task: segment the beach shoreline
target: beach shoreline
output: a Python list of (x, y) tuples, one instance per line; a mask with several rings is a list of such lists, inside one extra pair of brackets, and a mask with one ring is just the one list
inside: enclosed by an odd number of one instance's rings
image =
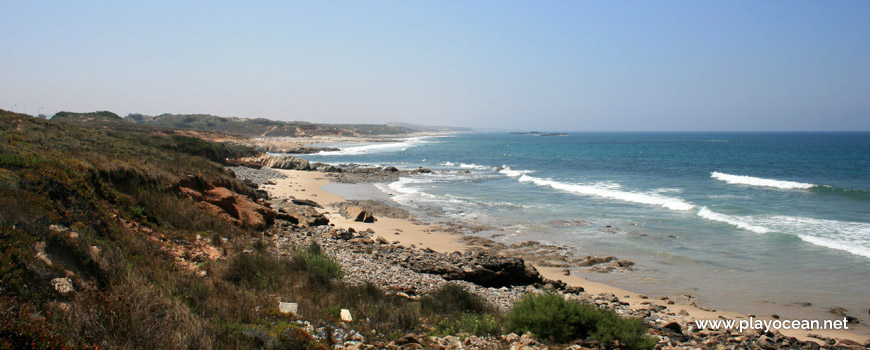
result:
[[(419, 222), (415, 219), (399, 219), (379, 216), (375, 223), (364, 223), (352, 221), (341, 216), (337, 204), (346, 201), (342, 196), (322, 189), (333, 182), (327, 173), (316, 171), (278, 170), (287, 177), (275, 180), (273, 185), (264, 185), (263, 188), (270, 192), (276, 198), (292, 198), (312, 200), (323, 205), (322, 211), (335, 227), (345, 229), (352, 228), (357, 231), (371, 230), (375, 232), (373, 236), (407, 247), (419, 249), (430, 249), (439, 253), (462, 252), (474, 248), (462, 241), (463, 236), (447, 230), (443, 226)], [(552, 280), (560, 280), (571, 286), (584, 288), (586, 294), (615, 297), (619, 302), (634, 310), (643, 310), (652, 306), (662, 308), (663, 312), (670, 312), (676, 315), (676, 320), (685, 325), (691, 324), (693, 320), (710, 320), (721, 319), (746, 320), (750, 318), (771, 320), (776, 318), (770, 315), (756, 315), (716, 310), (697, 305), (693, 299), (673, 296), (654, 298), (603, 283), (593, 282), (573, 274), (566, 276), (564, 269), (538, 265), (534, 266), (543, 277)], [(819, 338), (829, 338), (854, 341), (864, 345), (870, 338), (866, 332), (856, 332), (852, 326), (853, 330), (778, 330), (782, 335), (796, 338), (802, 341), (820, 342)]]

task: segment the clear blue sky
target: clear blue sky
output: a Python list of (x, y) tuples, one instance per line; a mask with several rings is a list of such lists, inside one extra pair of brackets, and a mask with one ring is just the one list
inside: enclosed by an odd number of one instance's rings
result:
[(119, 114), (207, 113), (216, 115), (342, 123), (403, 121), (428, 124), (544, 130), (870, 130), (870, 1), (346, 1), (268, 2), (168, 1), (0, 1), (0, 108), (35, 114), (42, 107), (42, 112), (111, 110)]

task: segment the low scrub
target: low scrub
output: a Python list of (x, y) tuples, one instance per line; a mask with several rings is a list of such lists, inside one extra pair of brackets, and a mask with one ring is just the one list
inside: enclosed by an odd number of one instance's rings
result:
[(323, 253), (320, 246), (317, 243), (313, 242), (304, 249), (297, 250), (294, 256), (293, 262), (298, 270), (307, 270), (312, 277), (324, 284), (331, 279), (340, 280), (343, 276), (340, 264), (330, 257)]
[(455, 314), (472, 313), (476, 314), (491, 313), (496, 312), (496, 308), (488, 302), (482, 297), (472, 293), (457, 284), (448, 283), (443, 286), (429, 293), (421, 299), (421, 305), (425, 310), (436, 311), (440, 313)]
[(480, 296), (470, 292), (461, 286), (453, 283), (448, 283), (426, 295), (420, 300), (421, 308), (425, 311), (441, 315), (437, 317), (430, 334), (437, 336), (456, 334), (493, 335), (502, 333), (501, 315), (496, 307)]
[(631, 349), (652, 349), (656, 342), (647, 335), (647, 329), (640, 319), (621, 317), (611, 310), (601, 308), (574, 300), (568, 300), (555, 293), (525, 294), (504, 317), (507, 330), (519, 333), (530, 332), (539, 339), (556, 343), (562, 343), (577, 339), (583, 339), (587, 338), (609, 343), (616, 341)]
[(439, 318), (430, 332), (432, 336), (440, 336), (460, 334), (471, 334), (480, 336), (495, 335), (501, 334), (503, 331), (502, 325), (496, 317), (490, 314), (463, 313), (458, 319)]

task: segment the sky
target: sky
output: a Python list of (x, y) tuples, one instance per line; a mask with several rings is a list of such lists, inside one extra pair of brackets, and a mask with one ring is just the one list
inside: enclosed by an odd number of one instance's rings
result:
[(667, 131), (870, 130), (870, 1), (784, 1), (304, 1), (0, 1), (0, 108), (31, 114), (107, 110), (120, 114), (203, 114), (330, 123), (374, 123), (401, 122), (515, 130), (592, 131)]

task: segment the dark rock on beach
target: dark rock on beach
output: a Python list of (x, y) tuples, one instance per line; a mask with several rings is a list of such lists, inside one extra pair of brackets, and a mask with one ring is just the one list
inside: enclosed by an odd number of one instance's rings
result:
[(311, 200), (303, 199), (293, 199), (290, 201), (294, 204), (319, 208), (323, 208), (321, 205)]

